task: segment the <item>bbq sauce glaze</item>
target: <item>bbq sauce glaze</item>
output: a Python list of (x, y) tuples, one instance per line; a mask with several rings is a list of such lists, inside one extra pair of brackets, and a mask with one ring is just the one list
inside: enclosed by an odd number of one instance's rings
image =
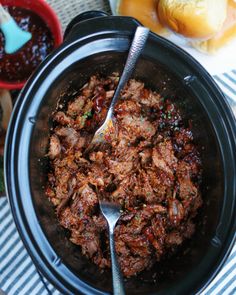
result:
[(43, 20), (35, 13), (30, 10), (24, 8), (12, 6), (7, 8), (5, 5), (4, 9), (5, 8), (15, 20), (18, 24), (23, 30), (28, 31), (32, 33), (32, 39), (25, 44), (20, 50), (13, 54), (6, 54), (4, 48), (4, 44), (5, 42), (3, 34), (0, 31), (0, 80), (10, 82), (19, 82), (27, 80), (31, 74), (36, 68), (45, 58), (52, 50), (54, 46), (54, 42), (52, 34), (47, 26)]

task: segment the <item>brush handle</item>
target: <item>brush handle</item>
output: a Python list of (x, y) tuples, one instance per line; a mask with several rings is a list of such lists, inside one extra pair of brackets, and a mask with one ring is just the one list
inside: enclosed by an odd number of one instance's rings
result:
[(11, 19), (12, 19), (11, 15), (5, 10), (1, 4), (0, 5), (0, 25), (2, 25), (2, 24), (7, 22)]

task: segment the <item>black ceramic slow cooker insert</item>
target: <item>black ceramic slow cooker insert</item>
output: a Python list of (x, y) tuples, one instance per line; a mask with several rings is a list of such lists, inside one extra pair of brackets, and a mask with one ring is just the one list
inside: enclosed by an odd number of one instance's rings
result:
[[(68, 27), (64, 43), (45, 60), (30, 79), (21, 93), (16, 104), (8, 132), (5, 157), (5, 177), (8, 196), (14, 219), (22, 239), (36, 266), (63, 294), (108, 294), (112, 291), (111, 274), (109, 270), (101, 273), (97, 266), (81, 255), (78, 247), (69, 242), (67, 233), (58, 223), (52, 205), (47, 199), (44, 192), (47, 174), (47, 160), (45, 156), (48, 146), (50, 123), (49, 116), (56, 107), (58, 100), (67, 101), (73, 91), (78, 90), (94, 72), (107, 75), (115, 71), (121, 72), (136, 28), (140, 24), (135, 20), (128, 17), (105, 16), (104, 13), (90, 12), (75, 19)], [(147, 44), (134, 72), (134, 77), (145, 82), (147, 87), (158, 90), (164, 97), (168, 97), (178, 104), (186, 120), (192, 119), (194, 136), (202, 152), (203, 170), (202, 192), (204, 205), (197, 219), (197, 230), (192, 239), (174, 256), (158, 264), (151, 270), (126, 281), (127, 294), (195, 294), (201, 291), (216, 275), (229, 253), (235, 240), (236, 150), (235, 134), (236, 130), (234, 118), (224, 96), (208, 73), (188, 54), (170, 42), (150, 32)]]

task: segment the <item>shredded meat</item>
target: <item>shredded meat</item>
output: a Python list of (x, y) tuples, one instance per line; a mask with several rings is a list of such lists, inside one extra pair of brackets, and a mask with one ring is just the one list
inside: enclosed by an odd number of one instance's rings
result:
[(80, 89), (76, 98), (70, 101), (62, 108), (56, 110), (52, 115), (54, 126), (50, 137), (48, 154), (50, 163), (46, 193), (50, 201), (54, 204), (60, 224), (71, 232), (70, 240), (81, 247), (81, 252), (101, 268), (111, 267), (106, 220), (99, 210), (98, 199), (100, 195), (122, 205), (122, 214), (115, 230), (115, 241), (119, 262), (124, 276), (130, 277), (148, 269), (167, 254), (173, 253), (186, 239), (191, 238), (195, 230), (194, 219), (202, 203), (200, 191), (201, 171), (201, 162), (190, 126), (182, 120), (180, 112), (174, 103), (161, 97), (158, 93), (145, 88), (144, 83), (132, 79), (127, 83), (115, 108), (114, 114), (118, 132), (116, 137), (103, 148), (86, 153), (84, 153), (95, 131), (101, 124), (104, 119), (119, 78), (115, 73), (106, 78), (95, 75)]
[(50, 138), (49, 155), (50, 158), (53, 159), (59, 156), (61, 151), (61, 146), (58, 136), (55, 134), (53, 134)]

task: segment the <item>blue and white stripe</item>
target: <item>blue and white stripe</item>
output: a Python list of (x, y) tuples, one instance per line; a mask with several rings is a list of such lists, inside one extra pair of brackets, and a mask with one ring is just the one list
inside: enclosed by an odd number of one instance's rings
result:
[(0, 199), (0, 289), (8, 295), (46, 295), (50, 294), (58, 295), (61, 293), (53, 287), (42, 275), (38, 273), (20, 238), (15, 226), (7, 199), (4, 197)]
[[(56, 295), (60, 294), (36, 269), (23, 244), (16, 229), (10, 210), (9, 205), (6, 198), (0, 198), (0, 288), (8, 295), (46, 295), (51, 294)], [(203, 291), (201, 295), (236, 295), (236, 245), (235, 245), (223, 268), (209, 286)], [(215, 76), (215, 80), (224, 92), (236, 115), (236, 69), (231, 72), (226, 74)]]
[(216, 82), (223, 91), (229, 102), (234, 112), (234, 113), (236, 117), (236, 70), (234, 70), (228, 73), (224, 73), (220, 75), (214, 76), (214, 78)]

